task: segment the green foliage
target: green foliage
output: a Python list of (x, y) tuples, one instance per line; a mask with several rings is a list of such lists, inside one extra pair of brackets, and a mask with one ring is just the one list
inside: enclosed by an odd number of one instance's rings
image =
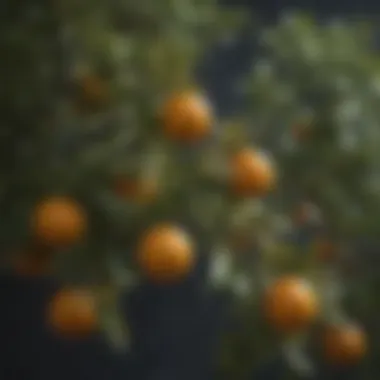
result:
[(378, 103), (379, 94), (377, 84), (379, 73), (378, 59), (371, 46), (371, 25), (347, 21), (320, 25), (305, 15), (296, 15), (284, 20), (274, 27), (259, 34), (263, 47), (259, 62), (255, 64), (246, 86), (250, 100), (249, 115), (254, 126), (254, 138), (274, 153), (282, 173), (281, 201), (285, 203), (301, 197), (312, 199), (323, 209), (331, 226), (338, 234), (347, 235), (378, 234), (379, 197), (376, 188), (379, 169), (379, 146), (378, 107), (374, 106)]

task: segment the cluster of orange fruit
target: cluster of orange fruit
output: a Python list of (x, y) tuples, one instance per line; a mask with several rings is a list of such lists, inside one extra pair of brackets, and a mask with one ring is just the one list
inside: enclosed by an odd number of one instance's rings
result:
[[(263, 307), (266, 320), (281, 333), (285, 335), (297, 333), (312, 325), (318, 317), (319, 311), (318, 298), (311, 285), (306, 280), (295, 277), (286, 276), (279, 279), (269, 287), (264, 297), (264, 303)], [(359, 326), (351, 324), (346, 324), (335, 326), (328, 326), (321, 338), (321, 344), (326, 360), (332, 364), (337, 365), (348, 365), (355, 364), (361, 360), (366, 353), (367, 347), (366, 336), (364, 332)]]
[[(44, 274), (50, 269), (51, 255), (45, 253), (54, 249), (73, 245), (83, 238), (88, 228), (88, 221), (86, 210), (72, 198), (52, 197), (44, 200), (37, 205), (31, 217), (31, 229), (38, 247), (45, 247), (44, 254), (32, 253), (24, 254), (17, 263), (18, 272), (22, 274)], [(137, 250), (137, 261), (143, 274), (152, 281), (159, 283), (173, 282), (184, 278), (193, 268), (195, 261), (195, 241), (183, 230), (176, 225), (165, 224), (151, 227), (142, 238)], [(182, 143), (193, 143), (201, 141), (211, 134), (214, 120), (212, 108), (205, 97), (200, 93), (193, 91), (184, 91), (168, 99), (161, 110), (163, 133), (167, 138)], [(97, 324), (96, 303), (89, 292), (77, 289), (65, 289), (56, 294), (49, 307), (49, 321), (59, 332), (76, 334), (93, 330)], [(269, 159), (248, 147), (236, 153), (231, 159), (231, 174), (230, 185), (235, 194), (241, 197), (262, 195), (271, 189), (275, 181), (274, 171)], [(139, 202), (147, 203), (156, 197), (156, 183), (137, 183), (128, 179), (118, 179), (115, 190), (118, 195)], [(101, 91), (94, 81), (85, 80), (83, 91), (87, 98), (97, 98)]]
[[(211, 134), (214, 121), (213, 112), (211, 107), (206, 98), (199, 93), (190, 91), (178, 94), (168, 101), (163, 110), (163, 118), (164, 132), (166, 136), (174, 140), (188, 143), (201, 141)], [(229, 164), (230, 174), (229, 182), (231, 189), (235, 195), (242, 197), (260, 196), (265, 194), (272, 189), (276, 181), (276, 174), (272, 162), (264, 155), (259, 151), (249, 146), (246, 146), (235, 152), (230, 158)]]
[[(263, 310), (267, 321), (283, 334), (294, 334), (311, 325), (318, 316), (318, 300), (310, 285), (305, 281), (296, 277), (282, 277), (270, 286), (264, 296)], [(97, 305), (95, 299), (91, 293), (85, 290), (75, 289), (63, 289), (54, 296), (49, 305), (48, 312), (48, 321), (55, 331), (65, 336), (81, 337), (96, 330), (98, 323)], [(357, 364), (364, 356), (367, 350), (366, 335), (359, 326), (352, 324), (346, 324), (337, 326), (328, 326), (320, 340), (326, 360), (333, 365), (344, 366)], [(173, 246), (181, 250), (183, 256), (190, 260), (189, 255), (191, 244), (186, 237), (179, 230), (176, 239), (169, 235), (170, 229), (166, 226), (162, 226), (157, 229), (153, 230), (143, 239), (140, 248), (140, 260), (147, 262), (144, 267), (150, 275), (161, 277), (163, 272), (168, 279), (173, 280), (173, 273), (167, 269), (171, 266), (170, 256), (175, 251), (174, 247), (170, 254), (165, 254), (168, 261), (166, 267), (162, 261), (158, 266), (155, 262), (156, 255), (152, 252), (163, 253), (162, 249), (169, 248), (162, 243), (161, 236), (167, 234)], [(179, 261), (177, 254), (174, 254), (178, 267), (178, 275), (191, 265), (190, 261)]]
[[(47, 274), (52, 260), (51, 253), (53, 249), (71, 245), (82, 239), (88, 227), (86, 212), (80, 205), (69, 198), (57, 197), (45, 200), (37, 205), (31, 217), (31, 227), (34, 237), (43, 249), (43, 254), (38, 252), (29, 252), (17, 257), (16, 268), (18, 274), (25, 275), (38, 275)], [(170, 283), (182, 279), (192, 269), (195, 259), (195, 250), (194, 243), (190, 236), (180, 228), (174, 225), (158, 225), (149, 230), (142, 237), (136, 253), (136, 258), (144, 275), (156, 283)], [(58, 332), (75, 336), (94, 331), (98, 323), (96, 302), (93, 294), (86, 289), (61, 289), (53, 298), (50, 304), (48, 314), (49, 322)]]
[[(53, 197), (45, 200), (37, 205), (32, 215), (31, 228), (34, 236), (41, 246), (56, 247), (68, 246), (80, 240), (86, 232), (88, 223), (85, 210), (74, 199)], [(212, 107), (207, 100), (200, 92), (192, 91), (186, 91), (175, 94), (167, 100), (161, 109), (163, 132), (166, 137), (175, 141), (188, 143), (200, 141), (210, 135), (214, 120)], [(245, 147), (233, 154), (230, 161), (230, 177), (229, 184), (231, 189), (237, 196), (242, 197), (258, 196), (266, 194), (274, 186), (276, 178), (274, 169), (269, 159), (259, 152), (249, 147)], [(122, 197), (134, 200), (137, 202), (148, 203), (157, 195), (157, 183), (138, 182), (128, 179), (119, 178), (115, 184), (115, 192)], [(87, 78), (83, 84), (84, 95), (88, 98), (87, 92), (95, 96), (100, 90), (95, 91), (92, 87), (96, 87), (94, 81)], [(37, 260), (33, 262), (30, 254), (26, 260), (25, 256), (19, 270), (27, 272), (27, 267), (36, 268)], [(160, 234), (161, 239), (170, 239), (168, 232)], [(46, 266), (40, 255), (39, 264)], [(178, 235), (178, 231), (171, 231), (173, 235)], [(144, 260), (144, 263), (149, 262), (151, 266), (151, 261)]]
[[(206, 97), (199, 92), (193, 91), (185, 91), (175, 94), (169, 98), (163, 106), (160, 113), (162, 124), (162, 131), (165, 137), (176, 142), (187, 144), (192, 144), (203, 141), (211, 135), (214, 122), (214, 112)], [(276, 180), (276, 173), (273, 164), (270, 159), (261, 152), (247, 145), (234, 152), (229, 159), (229, 187), (236, 196), (241, 197), (261, 196), (266, 194), (274, 187)], [(119, 194), (133, 199), (141, 203), (147, 203), (153, 200), (157, 193), (157, 184), (151, 182), (147, 183), (136, 183), (128, 179), (119, 179), (117, 186)]]
[[(195, 262), (195, 247), (194, 240), (178, 226), (167, 224), (154, 226), (142, 237), (137, 250), (137, 261), (143, 274), (155, 283), (167, 283), (182, 279), (191, 271)], [(83, 238), (88, 228), (87, 212), (71, 198), (53, 197), (37, 205), (31, 217), (31, 229), (36, 240), (44, 247), (57, 248), (74, 244)], [(264, 308), (267, 320), (284, 333), (294, 332), (311, 324), (318, 314), (318, 304), (316, 296), (306, 284), (298, 279), (286, 278), (275, 283), (266, 293)], [(166, 102), (162, 109), (163, 131), (166, 137), (182, 143), (195, 143), (210, 135), (214, 121), (212, 109), (206, 99), (199, 93), (193, 91), (176, 94)], [(76, 289), (61, 289), (51, 300), (48, 310), (48, 321), (55, 330), (63, 334), (77, 336), (94, 331), (99, 323), (95, 296), (86, 290)], [(230, 186), (235, 195), (242, 197), (262, 196), (272, 189), (276, 181), (276, 173), (270, 160), (259, 152), (249, 147), (245, 147), (234, 153), (230, 161)], [(358, 360), (365, 350), (365, 339), (363, 333), (350, 327), (345, 327), (341, 329), (329, 331), (326, 337), (326, 352), (331, 360), (344, 361)], [(155, 197), (155, 184), (139, 184), (127, 180), (117, 182), (117, 194), (145, 203)], [(28, 254), (19, 269), (28, 274), (28, 266), (31, 273), (39, 273), (48, 267), (50, 257)]]

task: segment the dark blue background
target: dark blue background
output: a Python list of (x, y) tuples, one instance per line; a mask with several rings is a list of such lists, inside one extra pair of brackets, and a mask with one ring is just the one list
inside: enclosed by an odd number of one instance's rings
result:
[[(99, 336), (77, 343), (56, 340), (45, 328), (43, 321), (44, 308), (47, 300), (57, 286), (46, 280), (31, 281), (4, 276), (0, 278), (0, 379), (27, 380), (127, 380), (208, 380), (212, 378), (213, 357), (220, 333), (226, 320), (227, 301), (221, 297), (199, 291), (203, 280), (200, 274), (178, 289), (157, 289), (147, 285), (122, 302), (133, 328), (136, 343), (131, 354), (113, 355)], [(233, 114), (241, 102), (232, 84), (248, 69), (255, 48), (251, 40), (243, 36), (236, 46), (221, 48), (206, 58), (206, 63), (200, 71), (200, 75), (222, 114)], [(340, 15), (344, 13), (358, 14), (369, 13), (375, 14), (380, 8), (380, 3), (368, 0), (359, 2), (350, 0), (286, 1), (262, 0), (254, 2), (256, 8), (262, 15), (261, 20), (272, 23), (282, 9), (293, 9), (302, 5), (303, 9), (310, 9), (322, 16)], [(254, 379), (280, 380), (285, 365), (280, 355), (275, 361), (265, 364), (253, 372)], [(253, 1), (245, 1), (251, 7)], [(337, 380), (337, 375), (329, 374)]]

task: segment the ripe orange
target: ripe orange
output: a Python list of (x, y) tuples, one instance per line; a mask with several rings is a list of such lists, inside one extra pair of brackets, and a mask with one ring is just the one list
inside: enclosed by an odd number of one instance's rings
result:
[(138, 248), (138, 261), (143, 272), (148, 278), (155, 282), (162, 283), (174, 282), (182, 279), (190, 272), (193, 267), (195, 259), (194, 254), (194, 247), (191, 237), (184, 231), (176, 226), (166, 225), (161, 225), (153, 227), (143, 237)]
[(37, 205), (31, 217), (31, 227), (36, 240), (42, 244), (54, 247), (61, 247), (76, 243), (82, 238), (86, 231), (87, 227), (87, 217), (85, 212), (81, 206), (73, 200), (69, 198), (59, 197), (53, 197), (44, 200)]
[(78, 289), (62, 289), (53, 298), (50, 303), (48, 309), (47, 317), (49, 325), (58, 333), (64, 336), (75, 337), (87, 335), (96, 330), (98, 323), (98, 317), (95, 300), (92, 294), (86, 290)]
[(361, 360), (365, 355), (367, 351), (367, 340), (364, 331), (358, 326), (353, 325), (336, 326), (328, 327), (323, 337), (323, 347), (326, 359), (326, 360), (335, 365), (346, 365), (355, 364)]
[(209, 135), (211, 132), (214, 117), (212, 108), (208, 100), (200, 93), (190, 91), (175, 94), (170, 98), (167, 101), (164, 105), (162, 112), (163, 131), (165, 136), (176, 141), (188, 143), (199, 142)]
[(232, 189), (236, 195), (243, 197), (258, 196), (264, 195), (274, 188), (276, 181), (276, 173), (271, 161), (262, 153), (252, 149), (247, 148), (238, 152), (232, 157), (231, 164), (231, 181)]
[(282, 277), (269, 287), (265, 295), (264, 304), (264, 308), (265, 316), (268, 322), (279, 331), (283, 333), (291, 333), (299, 331), (310, 325), (317, 317), (319, 309), (317, 297), (309, 283), (305, 280), (295, 277)]

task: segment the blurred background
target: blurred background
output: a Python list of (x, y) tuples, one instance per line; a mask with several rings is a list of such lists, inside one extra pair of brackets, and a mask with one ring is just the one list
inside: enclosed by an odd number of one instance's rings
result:
[[(375, 380), (379, 377), (380, 306), (376, 291), (379, 284), (380, 180), (380, 68), (377, 17), (380, 5), (373, 1), (231, 1), (218, 4), (210, 1), (134, 1), (6, 1), (1, 6), (1, 131), (1, 215), (2, 273), (0, 277), (0, 373), (2, 380), (89, 379), (183, 380), (236, 379), (338, 379)], [(87, 293), (61, 294), (64, 283), (70, 289), (88, 288), (96, 295), (101, 331), (93, 333), (94, 313)], [(151, 232), (141, 244), (134, 240), (149, 226), (160, 221), (181, 226)], [(182, 234), (182, 228), (191, 234), (194, 248)], [(136, 187), (136, 178), (141, 179), (148, 188)], [(78, 243), (86, 224), (90, 232)], [(136, 265), (134, 252), (140, 252)]]

